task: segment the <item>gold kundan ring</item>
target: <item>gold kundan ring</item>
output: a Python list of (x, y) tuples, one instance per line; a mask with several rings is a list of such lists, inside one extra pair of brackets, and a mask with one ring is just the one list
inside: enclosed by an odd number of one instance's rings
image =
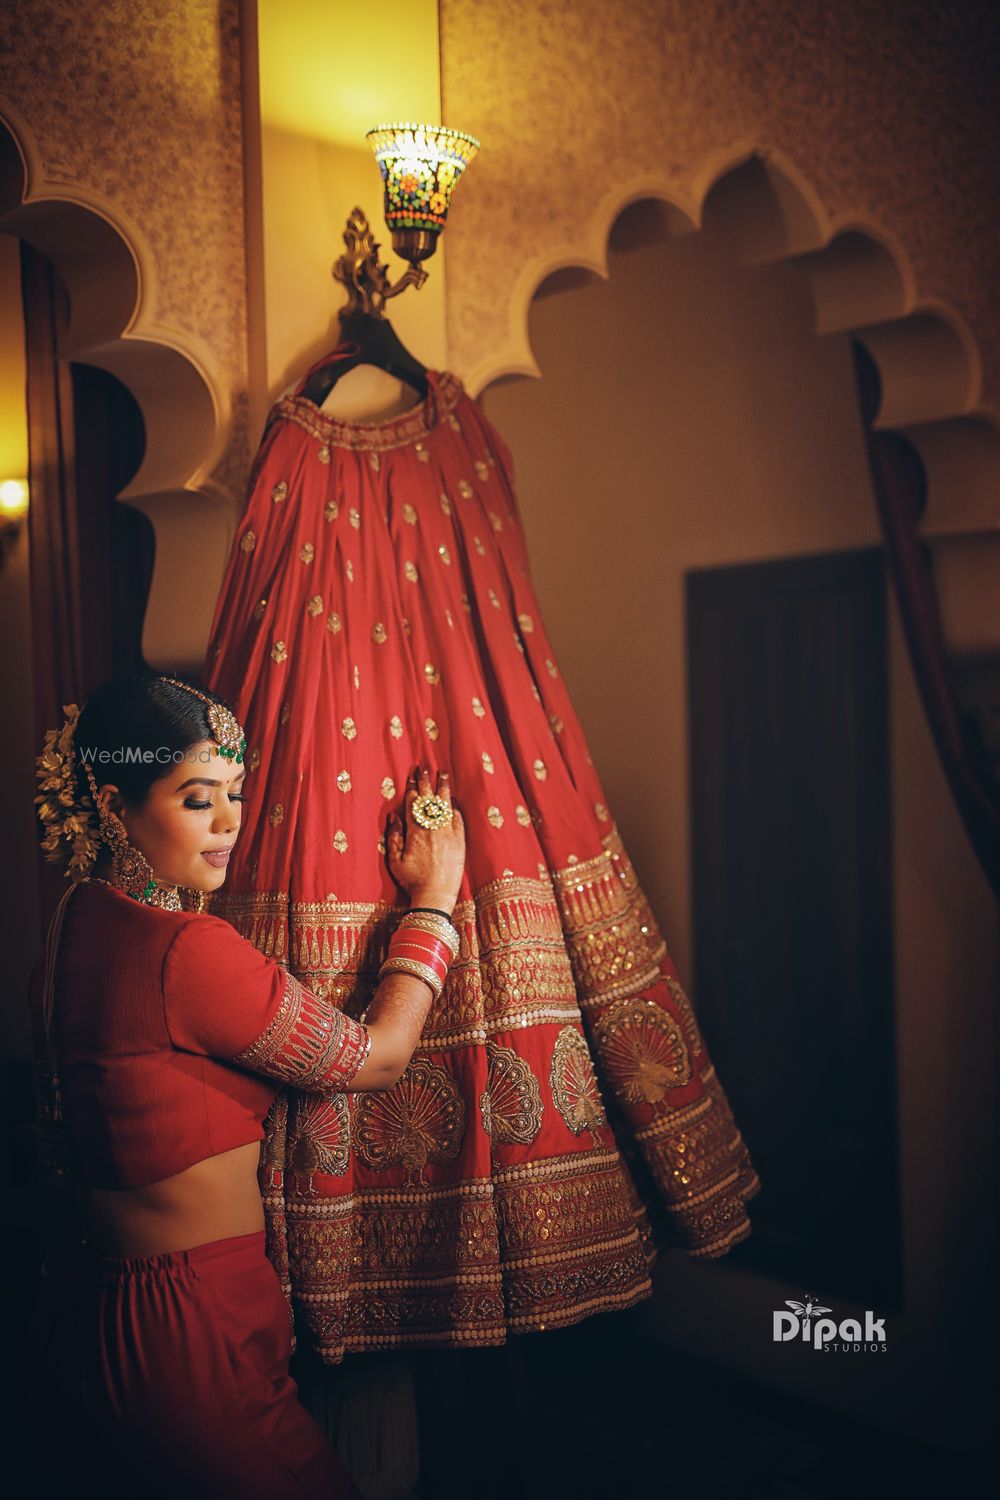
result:
[(416, 796), (411, 805), (411, 812), (414, 819), (420, 826), (430, 829), (437, 829), (445, 827), (452, 821), (452, 808), (450, 803), (436, 794), (425, 794)]

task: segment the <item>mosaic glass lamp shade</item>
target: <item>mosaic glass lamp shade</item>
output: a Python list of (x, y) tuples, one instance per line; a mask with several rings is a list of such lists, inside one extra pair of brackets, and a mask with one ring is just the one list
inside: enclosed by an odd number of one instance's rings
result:
[(378, 125), (366, 134), (379, 166), (384, 184), (384, 215), (396, 252), (412, 263), (433, 253), (438, 236), (445, 224), (452, 194), (464, 170), (479, 150), (479, 142), (469, 134), (441, 126), (407, 123)]

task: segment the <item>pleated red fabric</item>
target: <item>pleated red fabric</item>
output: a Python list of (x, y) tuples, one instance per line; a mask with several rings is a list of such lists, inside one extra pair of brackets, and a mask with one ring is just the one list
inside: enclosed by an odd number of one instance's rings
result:
[(76, 1264), (43, 1296), (39, 1382), (50, 1424), (77, 1453), (77, 1478), (86, 1493), (206, 1500), (359, 1500), (357, 1491), (316, 1424), (301, 1405), (288, 1370), (292, 1336), (287, 1303), (265, 1249), (264, 1230), (178, 1251), (143, 1257), (110, 1257), (82, 1248)]
[(560, 1326), (650, 1295), (651, 1217), (662, 1219), (658, 1243), (682, 1244), (693, 1257), (720, 1256), (750, 1232), (745, 1203), (760, 1186), (688, 1001), (622, 844), (554, 656), (535, 596), (506, 446), (453, 374), (430, 372), (427, 398), (405, 416), (371, 424), (331, 420), (296, 391), (272, 410), (214, 618), (205, 680), (234, 706), (249, 736), (246, 822), (211, 910), (355, 1017), (364, 1013), (402, 900), (385, 866), (385, 826), (415, 762), (449, 769), (467, 827), (467, 870), (455, 917), (463, 946), (404, 1079), (392, 1091), (319, 1100), (287, 1092), (271, 1111), (262, 1174), (271, 1254), (315, 1350), (331, 1364), (348, 1351), (394, 1345), (503, 1343), (509, 1330)]

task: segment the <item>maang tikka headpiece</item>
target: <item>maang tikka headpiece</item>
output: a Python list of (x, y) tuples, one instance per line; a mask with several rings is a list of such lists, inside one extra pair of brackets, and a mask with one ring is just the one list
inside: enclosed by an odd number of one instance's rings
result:
[(231, 710), (217, 703), (202, 692), (186, 683), (165, 676), (161, 680), (191, 693), (207, 705), (207, 715), (212, 735), (217, 742), (216, 751), (220, 756), (242, 764), (246, 746), (244, 730)]

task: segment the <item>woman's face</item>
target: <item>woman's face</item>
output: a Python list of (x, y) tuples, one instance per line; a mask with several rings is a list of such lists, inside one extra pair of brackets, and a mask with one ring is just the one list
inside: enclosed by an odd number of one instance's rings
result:
[(205, 740), (193, 745), (168, 773), (153, 783), (140, 807), (130, 808), (124, 803), (114, 782), (99, 786), (100, 801), (118, 815), (125, 828), (129, 843), (138, 849), (151, 864), (157, 883), (210, 892), (224, 885), (229, 852), (235, 843), (241, 824), (244, 767), (217, 754), (214, 741)]

